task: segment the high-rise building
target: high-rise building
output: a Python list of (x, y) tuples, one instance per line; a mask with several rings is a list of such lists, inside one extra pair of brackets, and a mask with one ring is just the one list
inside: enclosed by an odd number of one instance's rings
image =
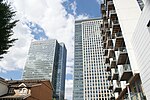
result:
[(67, 52), (64, 44), (62, 43), (59, 44), (56, 39), (50, 39), (52, 40), (36, 41), (32, 42), (29, 51), (28, 56), (23, 73), (23, 78), (24, 80), (33, 79), (46, 79), (51, 81), (53, 85), (54, 89), (54, 95), (56, 94), (55, 98), (56, 97), (60, 99), (58, 100), (62, 100), (64, 99), (65, 85), (65, 81), (66, 63), (66, 56)]
[(105, 71), (106, 67), (103, 62), (104, 58), (103, 57), (103, 51), (101, 39), (101, 33), (100, 29), (101, 29), (102, 20), (100, 18), (96, 18), (94, 19), (90, 19), (75, 21), (75, 38), (74, 57), (74, 76), (73, 95), (73, 100), (109, 100), (109, 96), (110, 92), (107, 88), (109, 84), (107, 80), (108, 75), (109, 74)]
[[(148, 78), (145, 76), (150, 75), (148, 71), (145, 71), (149, 69), (148, 66), (149, 58), (146, 58), (146, 55), (150, 54), (150, 53), (146, 52), (146, 49), (148, 52), (148, 48), (146, 47), (149, 42), (149, 41), (146, 36), (150, 36), (146, 25), (145, 27), (144, 25), (148, 24), (149, 19), (150, 15), (148, 12), (149, 7), (148, 4), (150, 5), (150, 4), (149, 0), (145, 0), (144, 2), (141, 0), (104, 0), (104, 1), (101, 5), (102, 19), (103, 17), (102, 31), (104, 54), (106, 60), (105, 61), (105, 65), (107, 66), (107, 70), (110, 75), (108, 79), (109, 79), (112, 84), (108, 87), (111, 91), (112, 95), (111, 94), (110, 98), (118, 100), (146, 100), (146, 96), (150, 95), (149, 94), (150, 89), (148, 85), (150, 82)], [(147, 5), (145, 8), (145, 4)]]
[(66, 56), (67, 52), (65, 45), (63, 43), (59, 43), (60, 47), (59, 45), (59, 52), (58, 67), (57, 76), (56, 91), (57, 96), (58, 94), (59, 100), (64, 100), (65, 96), (64, 98), (65, 94), (65, 82), (66, 68), (66, 58), (67, 54)]
[(140, 16), (139, 14), (139, 16), (135, 16), (139, 18), (137, 24), (135, 25), (136, 27), (133, 34), (131, 38), (131, 41), (135, 55), (137, 62), (138, 67), (139, 67), (141, 79), (142, 81), (143, 89), (146, 95), (147, 100), (150, 100), (150, 84), (149, 86), (150, 82), (150, 0), (136, 0), (141, 2), (138, 3), (141, 9), (142, 7), (144, 8), (139, 11)]

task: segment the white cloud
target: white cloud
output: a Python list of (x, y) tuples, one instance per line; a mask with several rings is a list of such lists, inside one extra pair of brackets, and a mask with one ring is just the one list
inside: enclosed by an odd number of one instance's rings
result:
[(73, 74), (73, 67), (69, 66), (67, 66), (66, 70), (66, 74)]
[(21, 69), (22, 69), (25, 63), (25, 61), (29, 47), (32, 37), (32, 34), (31, 36), (30, 31), (27, 26), (20, 21), (20, 22), (18, 22), (16, 27), (14, 29), (15, 35), (14, 33), (13, 38), (17, 38), (18, 39), (14, 44), (14, 46), (10, 48), (8, 53), (4, 55), (4, 60), (3, 58), (0, 64), (0, 68), (6, 71), (10, 70)]
[[(23, 69), (23, 67), (24, 67), (27, 55), (31, 40), (33, 39), (30, 28), (29, 28), (23, 23), (30, 22), (30, 21), (39, 25), (43, 28), (49, 38), (54, 38), (58, 40), (58, 42), (64, 42), (66, 46), (67, 50), (67, 66), (73, 66), (73, 49), (74, 25), (74, 16), (70, 14), (66, 11), (64, 6), (61, 4), (67, 0), (10, 0), (12, 3), (14, 7), (17, 12), (16, 19), (18, 19), (20, 20), (17, 25), (14, 29), (14, 33), (16, 33), (12, 36), (19, 39), (15, 42), (14, 46), (9, 49), (10, 52), (5, 55), (0, 64), (0, 70), (1, 72), (5, 72), (9, 70)], [(72, 85), (67, 85), (69, 84), (73, 84), (69, 82), (73, 81), (71, 79), (70, 81), (66, 81), (67, 83), (66, 90), (66, 94), (73, 92), (72, 91)], [(72, 69), (69, 67), (67, 67), (67, 69), (66, 73), (71, 73)], [(72, 95), (70, 94), (71, 95), (66, 95), (66, 98), (71, 98)], [(33, 30), (36, 31), (36, 30), (37, 29)], [(74, 12), (75, 14), (75, 9)], [(70, 100), (72, 99), (67, 99)]]
[[(8, 0), (11, 1), (14, 7), (17, 12), (16, 19), (17, 19), (21, 20), (17, 23), (17, 25), (14, 29), (14, 33), (13, 37), (17, 38), (19, 39), (15, 42), (14, 46), (9, 49), (10, 52), (6, 54), (0, 63), (0, 72), (5, 72), (9, 70), (23, 69), (26, 59), (31, 40), (34, 38), (31, 34), (31, 30), (27, 26), (25, 23), (30, 21), (39, 25), (43, 28), (46, 34), (50, 39), (53, 38), (58, 40), (58, 42), (64, 42), (66, 46), (67, 50), (67, 66), (73, 66), (73, 59), (74, 51), (73, 47), (74, 43), (73, 38), (74, 40), (74, 23), (75, 19), (74, 16), (76, 13), (76, 2), (71, 3), (70, 5), (74, 15), (69, 14), (65, 9), (65, 7), (61, 4), (66, 1), (68, 0)], [(72, 100), (72, 88), (73, 80), (66, 80), (66, 97), (68, 100)], [(89, 18), (88, 15), (84, 14), (76, 17), (77, 20), (81, 19), (85, 19)], [(67, 67), (67, 69), (66, 73), (69, 74), (73, 74), (73, 68), (71, 67)]]
[(82, 15), (78, 15), (76, 18), (76, 20), (88, 19), (89, 17), (89, 15), (85, 14), (80, 14)]
[[(15, 60), (17, 59), (21, 59), (22, 57), (25, 58), (27, 54), (31, 40), (34, 37), (29, 33), (31, 33), (30, 28), (29, 28), (24, 24), (23, 23), (30, 21), (31, 21), (38, 24), (39, 25), (45, 30), (46, 34), (49, 38), (54, 38), (58, 40), (60, 42), (64, 42), (67, 48), (68, 54), (67, 58), (69, 63), (66, 64), (68, 65), (72, 65), (72, 63), (70, 59), (73, 59), (73, 46), (74, 26), (74, 16), (70, 14), (69, 15), (65, 9), (65, 7), (61, 4), (67, 0), (26, 0), (22, 1), (18, 0), (10, 0), (14, 6), (14, 7), (17, 12), (16, 19), (19, 19), (20, 21), (16, 27), (15, 26), (14, 33), (15, 33), (13, 37), (19, 38), (18, 39), (18, 40), (12, 48), (10, 48), (10, 52), (8, 54), (4, 55), (5, 57), (1, 63), (0, 66), (5, 66), (6, 71), (7, 70), (11, 70), (17, 68), (23, 68), (24, 66), (23, 64), (19, 65), (19, 61), (20, 61), (21, 64), (21, 60), (18, 61), (16, 62), (18, 63), (12, 63), (17, 61)], [(32, 31), (36, 31), (36, 29)], [(16, 50), (17, 52), (17, 53), (15, 52)], [(8, 67), (12, 66), (11, 67), (11, 68)], [(63, 35), (63, 39), (62, 37)]]
[(71, 6), (71, 8), (73, 11), (74, 16), (76, 16), (76, 14), (77, 4), (75, 0), (74, 2), (70, 4)]
[(103, 3), (105, 1), (103, 0), (96, 0), (98, 3), (99, 4)]
[(66, 80), (65, 82), (66, 84), (65, 89), (66, 93), (65, 91), (65, 96), (67, 100), (72, 100), (73, 92), (73, 87), (72, 89), (73, 85), (73, 80)]

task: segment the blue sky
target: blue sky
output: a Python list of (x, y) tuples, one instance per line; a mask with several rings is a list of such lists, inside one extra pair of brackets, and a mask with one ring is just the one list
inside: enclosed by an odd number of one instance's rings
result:
[[(80, 14), (88, 15), (88, 17), (92, 18), (96, 17), (100, 17), (100, 7), (97, 1), (95, 0), (76, 0), (76, 7), (77, 5), (76, 13), (77, 15), (75, 16), (82, 15)], [(31, 34), (34, 35), (34, 39), (39, 40), (41, 38), (43, 38), (48, 39), (48, 38), (45, 34), (45, 32), (43, 28), (39, 25), (35, 23), (29, 22), (28, 21), (27, 25), (30, 29), (31, 30)], [(8, 71), (3, 73), (2, 71), (3, 69), (1, 68), (0, 76), (7, 79), (20, 79), (22, 74), (22, 69), (12, 70), (14, 71)], [(69, 4), (75, 1), (73, 0), (69, 0), (69, 1), (64, 3), (63, 5), (64, 5), (66, 10), (68, 11), (66, 12), (73, 14)], [(72, 77), (71, 73), (70, 75), (66, 75), (66, 79), (71, 79)]]
[[(15, 35), (18, 39), (17, 43), (14, 45), (10, 51), (3, 60), (4, 61), (0, 61), (0, 77), (2, 77), (6, 79), (11, 79), (16, 80), (21, 79), (22, 74), (24, 65), (25, 64), (26, 56), (32, 39), (37, 40), (45, 39), (54, 38), (61, 42), (65, 42), (67, 49), (67, 59), (66, 78), (66, 98), (69, 100), (73, 99), (72, 98), (73, 70), (73, 44), (74, 32), (73, 34), (74, 26), (74, 19), (83, 14), (85, 18), (91, 18), (100, 17), (100, 7), (97, 1), (99, 0), (61, 0), (26, 0), (22, 1), (18, 0), (10, 0), (14, 2), (13, 3), (16, 9), (17, 13), (17, 19), (21, 20), (17, 23), (19, 23), (14, 30)], [(37, 6), (32, 6), (35, 5)], [(62, 37), (63, 34), (63, 39)]]
[(76, 0), (77, 4), (77, 10), (76, 11), (77, 15), (81, 14), (85, 14), (90, 15), (88, 16), (92, 18), (96, 17), (100, 17), (100, 7), (97, 1), (95, 0)]

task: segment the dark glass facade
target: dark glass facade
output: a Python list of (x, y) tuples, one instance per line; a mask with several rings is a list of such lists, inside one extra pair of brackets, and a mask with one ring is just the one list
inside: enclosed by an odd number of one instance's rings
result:
[(51, 40), (39, 41), (32, 42), (30, 47), (27, 60), (25, 66), (22, 79), (23, 78), (24, 80), (31, 79), (47, 79), (51, 81), (53, 85), (54, 91), (55, 89), (54, 94), (55, 94), (54, 96), (59, 98), (60, 95), (62, 97), (60, 97), (61, 99), (59, 100), (63, 100), (64, 99), (65, 83), (66, 64), (66, 56), (67, 52), (64, 44), (62, 43), (60, 44), (54, 39)]

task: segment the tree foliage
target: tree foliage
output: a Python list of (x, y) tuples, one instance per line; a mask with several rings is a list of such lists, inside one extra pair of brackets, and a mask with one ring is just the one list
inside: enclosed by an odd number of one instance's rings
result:
[(13, 34), (13, 27), (17, 25), (15, 24), (19, 21), (18, 20), (14, 20), (13, 17), (14, 17), (16, 12), (14, 11), (13, 10), (11, 6), (11, 5), (6, 2), (5, 2), (2, 0), (0, 0), (0, 59), (4, 57), (2, 55), (7, 53), (9, 48), (12, 46), (13, 46), (14, 41), (18, 40), (16, 39), (12, 39), (11, 37)]

